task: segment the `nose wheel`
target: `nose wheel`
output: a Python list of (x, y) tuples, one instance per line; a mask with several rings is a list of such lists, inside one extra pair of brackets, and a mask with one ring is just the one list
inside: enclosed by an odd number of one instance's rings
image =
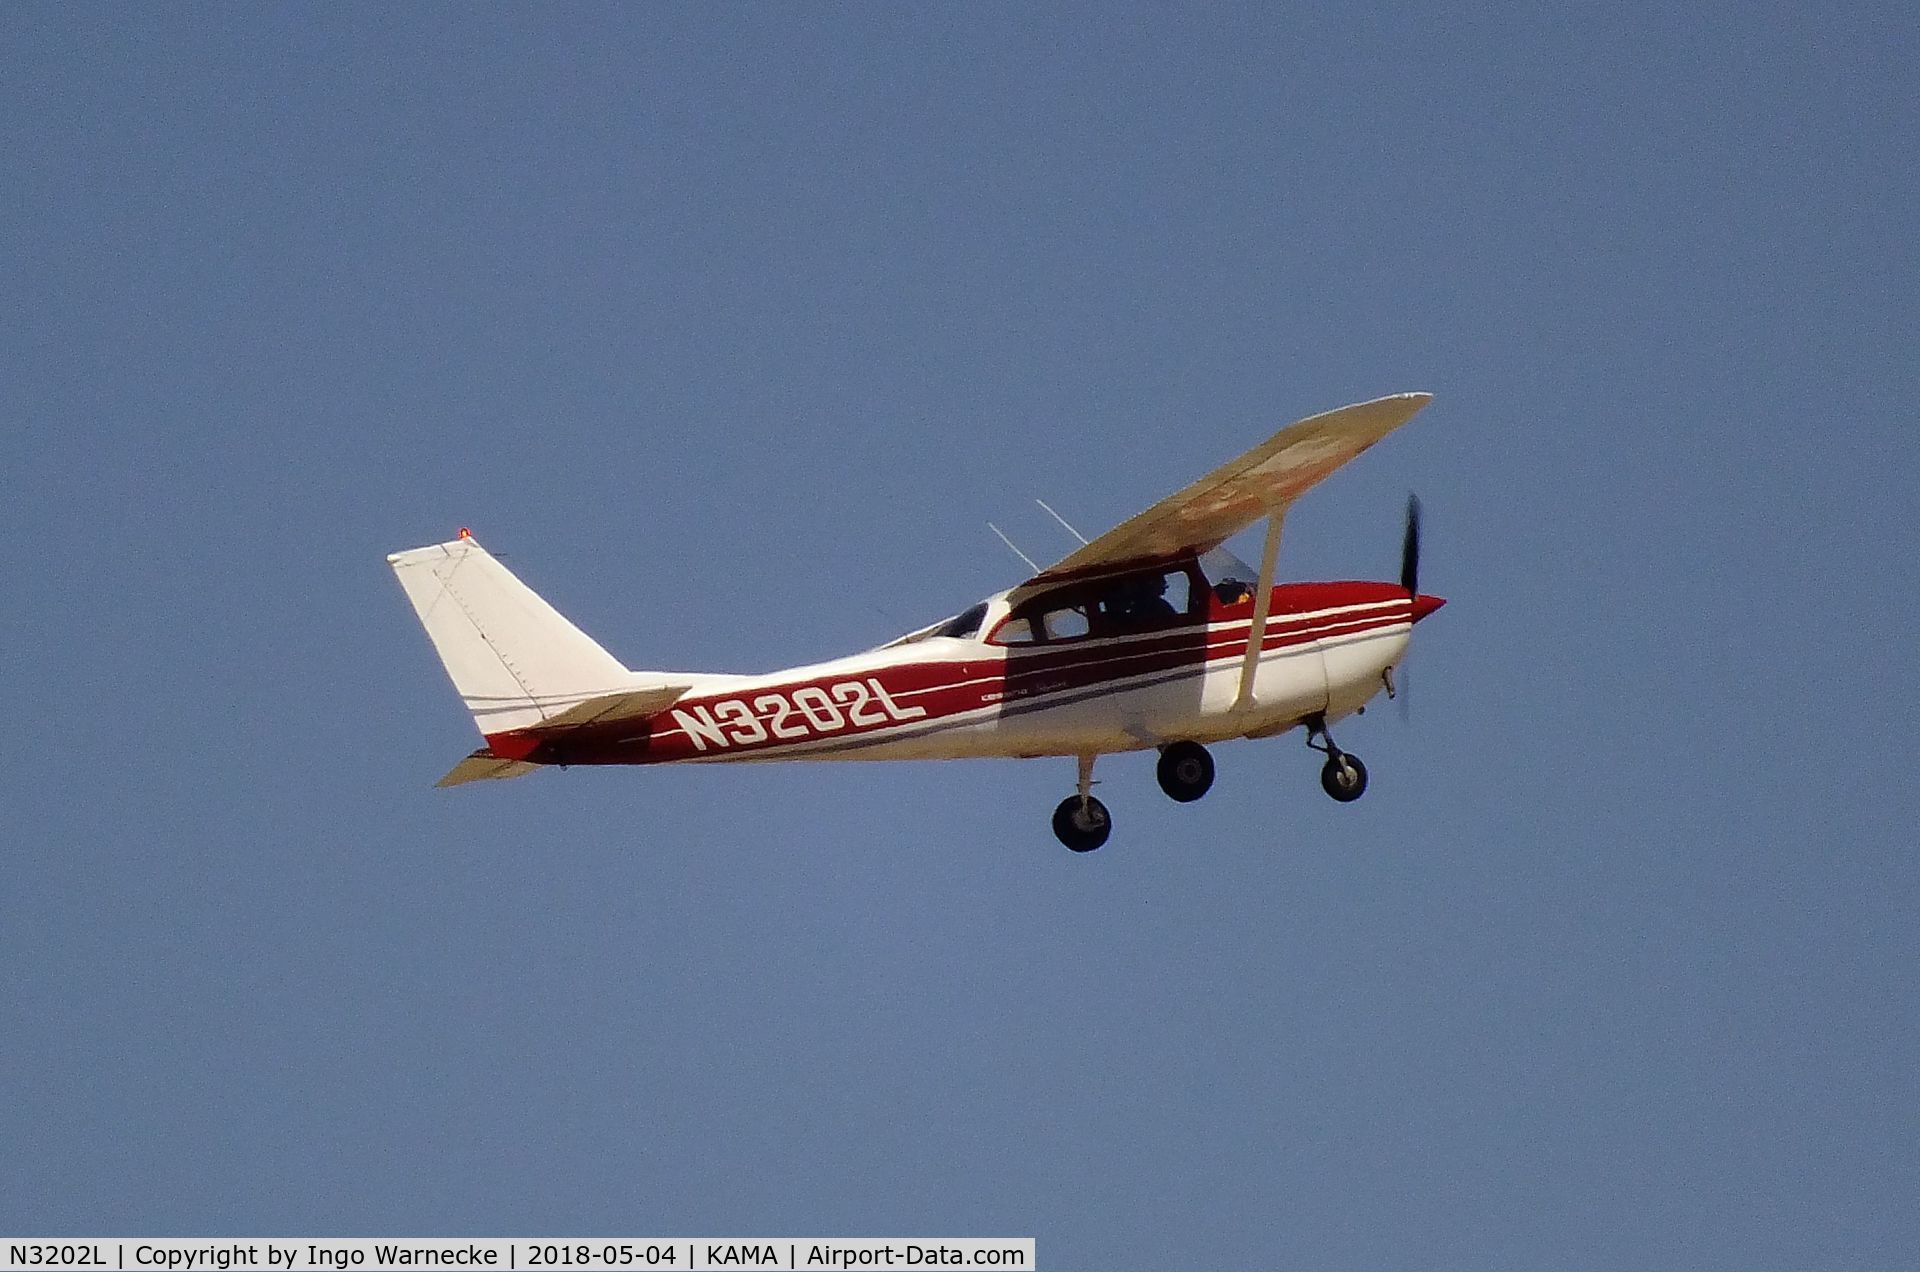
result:
[(1309, 722), (1306, 742), (1309, 748), (1323, 752), (1327, 757), (1320, 774), (1323, 790), (1337, 802), (1347, 803), (1357, 800), (1365, 793), (1368, 778), (1366, 768), (1357, 756), (1341, 751), (1334, 742), (1323, 717)]
[(1359, 799), (1367, 787), (1367, 770), (1358, 758), (1347, 753), (1336, 753), (1322, 766), (1321, 783), (1327, 794), (1337, 801), (1345, 803)]

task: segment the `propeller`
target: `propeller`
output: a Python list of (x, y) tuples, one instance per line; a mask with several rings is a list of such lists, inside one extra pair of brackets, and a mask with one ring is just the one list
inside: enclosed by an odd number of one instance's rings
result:
[[(1411, 597), (1417, 597), (1421, 530), (1421, 506), (1417, 495), (1410, 492), (1407, 503), (1403, 538), (1400, 583)], [(1398, 713), (1403, 723), (1411, 723), (1410, 689), (1411, 679), (1405, 657), (1400, 664), (1397, 691), (1395, 695)]]
[(1410, 493), (1407, 504), (1403, 542), (1400, 580), (1403, 588), (1412, 596), (1418, 596), (1418, 573), (1421, 531), (1421, 506), (1417, 495)]

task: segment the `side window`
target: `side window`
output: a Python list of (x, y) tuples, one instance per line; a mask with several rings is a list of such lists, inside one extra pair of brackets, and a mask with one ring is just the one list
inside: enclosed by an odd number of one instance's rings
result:
[(1083, 588), (1055, 592), (1023, 605), (1016, 615), (1000, 623), (989, 638), (993, 644), (1018, 645), (1075, 641), (1093, 634), (1096, 626), (1105, 627), (1104, 616), (1094, 617), (1099, 611), (1097, 601), (1089, 597)]
[(1065, 607), (1048, 611), (1044, 617), (1047, 639), (1056, 641), (1076, 639), (1086, 636), (1090, 629), (1086, 610), (1081, 607)]
[(1034, 637), (1031, 621), (1024, 617), (1010, 619), (1001, 624), (992, 637), (996, 643), (1007, 645), (1020, 645), (1033, 643)]
[(1184, 569), (1130, 576), (1112, 583), (1100, 598), (1098, 627), (1103, 635), (1119, 635), (1156, 630), (1180, 622), (1191, 613), (1192, 589), (1191, 577)]
[(1185, 570), (1168, 572), (1165, 578), (1166, 587), (1164, 597), (1177, 616), (1191, 614), (1191, 578)]

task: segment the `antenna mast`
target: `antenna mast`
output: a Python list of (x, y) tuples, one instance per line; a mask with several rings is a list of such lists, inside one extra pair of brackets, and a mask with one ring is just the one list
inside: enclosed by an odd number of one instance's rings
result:
[(1041, 573), (1041, 568), (1023, 552), (993, 523), (989, 520), (988, 526), (1014, 554), (1019, 557), (1035, 574)]
[(1035, 502), (1060, 524), (1084, 546), (1090, 541), (1043, 500), (1036, 498)]

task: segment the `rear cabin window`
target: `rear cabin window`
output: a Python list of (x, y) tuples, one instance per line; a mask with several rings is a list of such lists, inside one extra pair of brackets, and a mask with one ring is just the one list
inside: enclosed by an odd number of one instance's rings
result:
[(1009, 645), (1030, 644), (1035, 640), (1031, 620), (1026, 617), (1014, 617), (1003, 622), (997, 630), (993, 639), (997, 643)]
[(1087, 608), (1083, 606), (1068, 606), (1048, 610), (1044, 616), (1044, 626), (1049, 641), (1056, 641), (1077, 639), (1088, 635), (1091, 629)]
[(992, 638), (993, 642), (1004, 645), (1025, 645), (1040, 641), (1061, 642), (1079, 639), (1089, 634), (1090, 622), (1084, 605), (1056, 605), (1046, 608), (1031, 606), (1000, 624)]

